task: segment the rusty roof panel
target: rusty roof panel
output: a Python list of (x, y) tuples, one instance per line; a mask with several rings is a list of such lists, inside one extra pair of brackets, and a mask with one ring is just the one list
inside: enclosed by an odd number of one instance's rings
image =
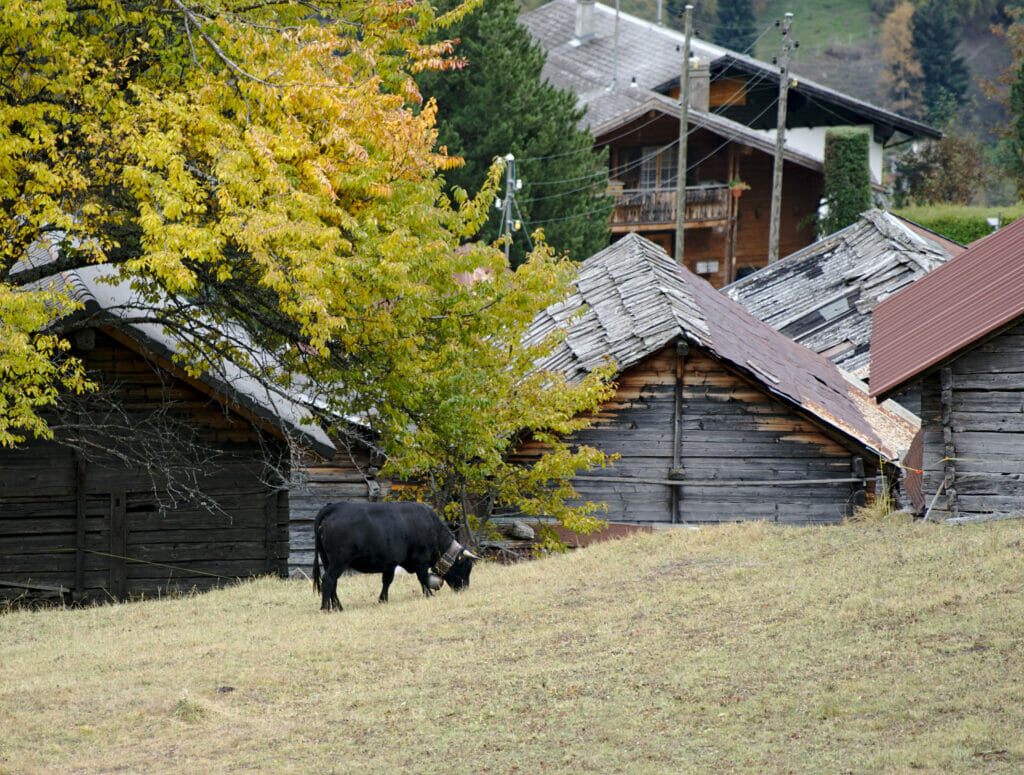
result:
[(990, 333), (1024, 314), (1024, 219), (1019, 219), (984, 239), (974, 243), (964, 252), (875, 307), (870, 359), (872, 395), (887, 394)]

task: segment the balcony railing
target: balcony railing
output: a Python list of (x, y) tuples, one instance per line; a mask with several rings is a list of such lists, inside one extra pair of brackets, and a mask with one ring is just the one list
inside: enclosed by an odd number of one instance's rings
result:
[[(611, 189), (616, 200), (610, 223), (613, 226), (675, 223), (676, 219), (677, 189)], [(685, 216), (686, 222), (711, 222), (728, 220), (730, 191), (726, 185), (686, 186), (686, 201)]]

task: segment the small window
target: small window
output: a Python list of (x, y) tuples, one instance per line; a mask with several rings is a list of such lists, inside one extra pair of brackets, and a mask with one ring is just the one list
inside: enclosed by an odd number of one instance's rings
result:
[(717, 273), (719, 270), (719, 262), (715, 260), (696, 261), (696, 273), (702, 275), (708, 275)]
[(640, 188), (646, 190), (656, 189), (658, 186), (658, 152), (656, 147), (650, 146), (645, 146), (642, 151), (640, 173)]

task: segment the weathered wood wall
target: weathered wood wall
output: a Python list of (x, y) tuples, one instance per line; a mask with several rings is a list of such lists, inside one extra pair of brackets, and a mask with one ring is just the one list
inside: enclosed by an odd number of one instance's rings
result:
[(310, 574), (313, 559), (314, 545), (313, 524), (316, 516), (322, 507), (330, 503), (353, 500), (358, 501), (377, 500), (385, 498), (391, 490), (390, 482), (378, 479), (376, 474), (379, 463), (367, 448), (354, 443), (349, 450), (339, 443), (340, 452), (331, 460), (311, 457), (301, 461), (301, 470), (296, 474), (302, 481), (294, 485), (290, 492), (289, 553), (288, 566), (290, 575)]
[[(680, 489), (680, 515), (687, 522), (713, 522), (754, 519), (795, 524), (838, 522), (851, 514), (857, 483), (823, 481), (833, 479), (848, 479), (854, 476), (852, 452), (827, 436), (819, 426), (747, 380), (727, 370), (719, 361), (695, 350), (687, 358), (684, 378), (681, 462), (687, 484)], [(866, 475), (873, 476), (871, 465), (865, 459)], [(721, 482), (738, 482), (723, 487)]]
[[(735, 270), (742, 273), (765, 265), (768, 248), (774, 156), (738, 142), (723, 144), (722, 135), (700, 127), (692, 132), (688, 141), (689, 155), (696, 166), (689, 173), (686, 185), (714, 182), (725, 183), (736, 176), (751, 186), (730, 208), (730, 221), (687, 225), (685, 266), (696, 273), (699, 262), (718, 261), (718, 271), (700, 273), (717, 288), (733, 281), (730, 250), (734, 245), (736, 261)], [(782, 209), (780, 213), (779, 256), (786, 256), (816, 241), (813, 218), (816, 214), (823, 189), (823, 173), (786, 161), (783, 172)], [(651, 111), (627, 126), (615, 130), (613, 140), (607, 142), (612, 178), (625, 165), (626, 150), (644, 146), (664, 146), (678, 139), (678, 120)], [(675, 223), (649, 223), (612, 228), (616, 232), (635, 231), (661, 245), (671, 255), (674, 251)], [(639, 177), (639, 171), (633, 170), (633, 177)]]
[(927, 504), (935, 504), (931, 518), (987, 519), (1020, 516), (1024, 511), (1024, 324), (1017, 324), (924, 378), (922, 394), (922, 422), (924, 442), (923, 487)]
[[(127, 415), (127, 427), (163, 407), (171, 419), (195, 431), (188, 444), (200, 444), (209, 455), (192, 472), (207, 504), (180, 502), (161, 488), (160, 460), (148, 460), (152, 468), (126, 465), (105, 452), (85, 458), (56, 442), (31, 440), (14, 450), (0, 450), (0, 596), (17, 597), (24, 589), (6, 584), (66, 587), (80, 599), (115, 599), (191, 588), (206, 589), (234, 578), (266, 573), (285, 574), (288, 551), (288, 493), (272, 482), (288, 470), (285, 443), (258, 429), (190, 384), (106, 334), (96, 331), (94, 349), (81, 353), (89, 369), (101, 374), (108, 389)], [(92, 419), (98, 430), (108, 420), (98, 415)]]
[[(853, 482), (855, 468), (862, 466), (866, 477), (873, 477), (877, 465), (832, 439), (822, 428), (745, 378), (726, 369), (715, 357), (694, 348), (680, 361), (672, 348), (667, 348), (620, 374), (616, 396), (597, 413), (594, 428), (573, 435), (572, 442), (591, 445), (622, 456), (612, 467), (578, 475), (574, 484), (583, 499), (609, 504), (605, 518), (620, 523), (712, 523), (759, 519), (794, 524), (838, 522), (851, 513), (857, 491), (863, 492), (862, 482)], [(520, 452), (526, 461), (540, 453), (536, 444), (528, 444)]]

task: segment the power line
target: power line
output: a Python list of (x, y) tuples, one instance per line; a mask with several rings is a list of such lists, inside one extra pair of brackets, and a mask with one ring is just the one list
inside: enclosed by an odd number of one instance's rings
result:
[[(739, 138), (739, 131), (724, 138), (722, 142), (708, 153), (686, 168), (686, 172), (693, 170), (698, 166), (712, 157), (731, 142)], [(533, 227), (545, 224), (558, 222), (600, 213), (605, 209), (603, 207), (579, 213), (536, 221), (532, 222)], [(763, 109), (752, 121), (757, 120), (777, 105), (777, 97)], [(675, 145), (679, 140), (674, 140), (661, 148), (656, 152), (659, 153)], [(574, 192), (563, 192), (562, 194), (549, 196), (544, 198), (555, 198)], [(685, 174), (681, 178), (684, 182), (685, 191)]]
[[(550, 160), (583, 153), (593, 152), (593, 147), (581, 149), (554, 154), (530, 157), (517, 157), (519, 162), (526, 162)], [(611, 136), (605, 142), (610, 143), (647, 126), (659, 120), (660, 117), (655, 117), (638, 126), (622, 130), (621, 134)], [(741, 52), (734, 52), (745, 56), (749, 53), (760, 39), (774, 28), (774, 24), (767, 27), (760, 33), (751, 46)], [(764, 72), (760, 72), (754, 78), (753, 82), (748, 84), (748, 88), (756, 85), (770, 76)], [(731, 107), (734, 103), (730, 101), (720, 106), (716, 106), (716, 110), (710, 111), (719, 114), (721, 109)], [(721, 79), (726, 77), (724, 73), (719, 73), (710, 78), (710, 83), (714, 83)], [(733, 95), (737, 100), (740, 95)]]
[[(636, 160), (615, 168), (615, 174), (632, 171), (668, 150), (674, 147), (680, 142), (677, 138), (664, 145), (659, 147), (647, 154), (640, 157)], [(695, 170), (698, 166), (711, 158), (731, 142), (739, 138), (741, 132), (737, 131), (724, 138), (722, 142), (710, 151), (686, 167), (685, 172)], [(591, 186), (582, 186), (570, 190), (542, 196), (529, 197), (530, 203), (540, 202), (563, 197), (586, 190)], [(751, 121), (757, 121), (777, 105), (778, 98), (776, 97), (761, 110)], [(687, 131), (687, 136), (703, 128), (698, 125)], [(602, 176), (607, 173), (603, 172), (579, 180)], [(563, 182), (570, 182), (574, 179), (567, 179)]]
[[(551, 186), (593, 179), (602, 177), (606, 173), (603, 170), (574, 178), (534, 181), (530, 182), (531, 189), (542, 186)], [(714, 110), (709, 111), (712, 115), (721, 116), (725, 109), (733, 106), (743, 95), (738, 91), (730, 96), (728, 100)], [(619, 137), (623, 137), (633, 133), (661, 119), (661, 115), (651, 119), (637, 127), (631, 127), (616, 138), (611, 138), (604, 141), (605, 144), (609, 144)], [(763, 81), (769, 79), (769, 75), (762, 73), (759, 74), (747, 84), (747, 91), (758, 86)], [(628, 170), (640, 162), (633, 162), (623, 168), (615, 168)], [(688, 136), (701, 127), (695, 127), (686, 131)], [(761, 118), (762, 113), (756, 117)], [(533, 157), (539, 159), (544, 157)]]

